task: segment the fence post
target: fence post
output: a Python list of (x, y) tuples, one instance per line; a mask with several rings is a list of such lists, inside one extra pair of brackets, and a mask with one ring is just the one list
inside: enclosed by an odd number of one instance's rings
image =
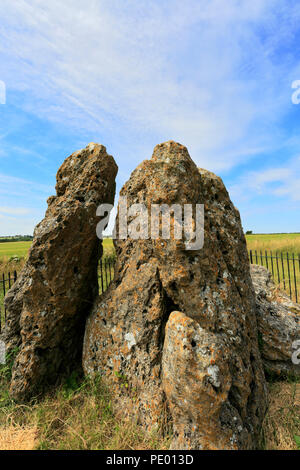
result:
[(278, 261), (278, 254), (276, 251), (276, 261), (277, 271), (278, 283), (280, 286), (280, 273)]
[(275, 279), (274, 271), (273, 260), (273, 256), (272, 249), (270, 253), (271, 253), (271, 259), (272, 273), (273, 279)]
[(269, 271), (268, 262), (267, 252), (265, 249), (266, 266)]
[(292, 298), (291, 282), (290, 276), (291, 278), (290, 274), (290, 270), (289, 261), (288, 251), (287, 253), (287, 259), (288, 275), (289, 286), (290, 296), (291, 300)]
[(103, 272), (103, 266), (102, 259), (101, 257), (100, 263), (101, 279), (101, 291), (102, 289), (101, 293), (105, 292), (104, 291), (104, 287)]
[(282, 267), (283, 277), (284, 289), (286, 289), (285, 282), (285, 276), (284, 269), (284, 265), (282, 253), (281, 251), (281, 261)]
[(294, 278), (295, 295), (296, 303), (298, 302), (297, 287), (296, 272), (295, 265), (295, 261), (294, 252), (292, 255), (293, 266)]

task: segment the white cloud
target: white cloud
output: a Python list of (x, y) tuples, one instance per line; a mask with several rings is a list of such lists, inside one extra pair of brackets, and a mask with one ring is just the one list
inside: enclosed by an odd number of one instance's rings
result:
[(25, 208), (19, 207), (6, 207), (0, 206), (0, 214), (20, 215), (25, 215), (29, 213), (30, 213), (30, 209), (23, 207)]
[(264, 197), (271, 196), (286, 197), (291, 201), (295, 202), (300, 201), (300, 156), (285, 163), (285, 166), (257, 171), (250, 171), (240, 177), (237, 183), (230, 187), (229, 190), (230, 194), (233, 199), (239, 201), (244, 200), (250, 200), (258, 196), (263, 195)]
[(173, 0), (157, 2), (153, 0), (119, 1), (91, 0), (84, 2), (77, 0), (42, 2), (38, 0), (2, 0), (1, 50), (5, 66), (4, 77), (9, 88), (21, 91), (28, 97), (23, 106), (38, 115), (78, 129), (98, 131), (100, 139), (104, 133), (111, 133), (112, 139), (125, 140), (127, 147), (139, 134), (147, 150), (153, 139), (157, 142), (171, 138), (187, 145), (193, 158), (201, 165), (217, 171), (230, 168), (241, 161), (252, 157), (255, 150), (270, 145), (278, 118), (290, 105), (290, 82), (296, 78), (297, 67), (291, 63), (290, 80), (286, 73), (286, 64), (274, 60), (274, 52), (281, 41), (290, 41), (298, 27), (299, 8), (287, 5), (281, 0), (247, 0), (243, 2), (235, 0)]
[(7, 195), (13, 195), (18, 196), (24, 198), (24, 197), (36, 195), (40, 198), (44, 198), (47, 193), (49, 196), (54, 189), (49, 185), (39, 183), (25, 179), (12, 176), (6, 174), (0, 173), (0, 193), (2, 196)]

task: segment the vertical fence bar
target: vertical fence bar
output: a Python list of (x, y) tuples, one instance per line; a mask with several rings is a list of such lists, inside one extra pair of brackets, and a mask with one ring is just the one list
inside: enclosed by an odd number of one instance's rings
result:
[(258, 264), (258, 259), (257, 250), (255, 250), (256, 264)]
[(103, 273), (103, 266), (102, 259), (101, 257), (100, 264), (101, 280), (101, 293), (105, 292), (104, 291)]
[(281, 255), (281, 257), (282, 271), (283, 277), (284, 289), (286, 289), (285, 278), (284, 265), (282, 251), (280, 255)]
[(294, 252), (292, 255), (293, 266), (294, 280), (295, 295), (296, 303), (298, 302), (297, 284), (296, 273), (295, 265), (295, 261)]
[(105, 274), (106, 286), (106, 290), (108, 286), (108, 282), (107, 269), (107, 261), (105, 258)]
[(278, 261), (278, 254), (276, 251), (276, 261), (277, 271), (278, 283), (280, 286), (280, 273)]
[(250, 250), (250, 263), (253, 264), (252, 250)]
[(5, 276), (3, 273), (2, 277), (3, 285), (3, 292), (4, 298), (6, 294), (5, 281)]
[(291, 281), (290, 270), (289, 260), (288, 251), (287, 253), (287, 259), (288, 275), (289, 286), (290, 298), (292, 299)]
[(266, 266), (269, 271), (268, 263), (268, 260), (267, 251), (265, 251)]
[(270, 254), (271, 252), (271, 260), (272, 274), (274, 280), (275, 278), (274, 270), (273, 261), (273, 254), (271, 250)]
[(262, 250), (260, 250), (260, 254), (261, 264), (263, 267), (263, 261)]
[(111, 267), (111, 260), (110, 257), (108, 261), (109, 268), (109, 272), (110, 284), (112, 280)]

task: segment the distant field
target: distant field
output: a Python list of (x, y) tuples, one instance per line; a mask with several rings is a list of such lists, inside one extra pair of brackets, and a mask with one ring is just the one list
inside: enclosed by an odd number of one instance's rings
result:
[[(28, 251), (31, 245), (31, 242), (9, 242), (5, 243), (0, 243), (0, 260), (7, 260), (15, 255), (20, 258), (24, 257), (25, 258), (27, 257)], [(113, 242), (112, 239), (104, 239), (103, 243), (104, 249), (105, 254), (109, 255), (109, 254), (114, 252)]]
[[(246, 235), (247, 245), (248, 249), (260, 251), (261, 249), (264, 253), (265, 250), (271, 251), (287, 252), (289, 253), (300, 254), (300, 234), (262, 234), (258, 235), (254, 234), (252, 235)], [(21, 257), (26, 257), (32, 242), (8, 242), (6, 243), (0, 243), (0, 259), (9, 258), (14, 256)], [(112, 239), (103, 239), (104, 252), (108, 255), (114, 253), (114, 248)]]
[[(286, 253), (293, 254), (297, 257), (300, 252), (300, 234), (268, 234), (256, 235), (246, 235), (248, 250), (253, 250), (253, 262), (267, 266), (274, 276), (274, 280), (283, 288), (295, 298), (295, 292), (298, 291), (298, 303), (300, 296), (300, 262), (295, 263), (296, 270), (295, 275), (292, 265), (287, 263), (286, 257)], [(7, 273), (15, 270), (20, 271), (24, 262), (16, 263), (9, 262), (10, 258), (16, 256), (20, 258), (26, 258), (31, 244), (31, 242), (8, 242), (6, 243), (0, 243), (0, 278), (5, 271), (7, 278)], [(104, 239), (103, 243), (104, 247), (104, 256), (109, 256), (114, 254), (113, 239)], [(274, 257), (276, 252), (283, 253), (283, 260), (279, 259), (278, 261), (275, 259), (266, 261), (264, 256), (266, 250), (269, 256), (271, 251)], [(0, 308), (3, 301), (3, 286), (0, 282)], [(260, 252), (261, 250), (263, 254), (261, 259)], [(255, 255), (255, 249), (257, 253), (257, 258)]]
[(29, 242), (12, 242), (0, 243), (0, 259), (14, 257), (12, 256), (22, 257), (26, 257), (31, 244), (30, 240)]
[(260, 234), (246, 235), (247, 245), (249, 250), (265, 251), (266, 250), (276, 252), (288, 252), (289, 254), (293, 253), (296, 255), (300, 254), (300, 233), (290, 234)]

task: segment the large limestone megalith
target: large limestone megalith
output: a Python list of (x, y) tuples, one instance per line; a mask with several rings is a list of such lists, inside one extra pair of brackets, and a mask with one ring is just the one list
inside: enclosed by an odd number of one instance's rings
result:
[(11, 395), (18, 400), (25, 400), (42, 390), (48, 384), (56, 381), (61, 373), (65, 373), (81, 361), (82, 343), (86, 317), (98, 292), (97, 264), (102, 251), (101, 244), (96, 234), (97, 221), (96, 210), (99, 204), (106, 203), (113, 204), (115, 192), (115, 178), (117, 171), (117, 166), (112, 156), (108, 155), (104, 146), (92, 143), (84, 149), (74, 153), (68, 157), (60, 168), (57, 175), (56, 195), (48, 198), (48, 208), (44, 219), (35, 229), (33, 243), (25, 266), (17, 281), (7, 295), (5, 303), (8, 313), (4, 339), (8, 353), (17, 347), (18, 353), (14, 363), (11, 385)]
[[(197, 168), (184, 146), (171, 141), (155, 147), (152, 159), (141, 162), (121, 191), (121, 196), (127, 197), (128, 208), (137, 203), (145, 204), (150, 214), (150, 204), (205, 204), (204, 248), (187, 251), (184, 239), (176, 239), (171, 229), (171, 239), (117, 239), (115, 243), (117, 258), (114, 281), (109, 288), (98, 300), (87, 320), (83, 352), (83, 366), (86, 374), (100, 373), (112, 389), (118, 408), (131, 417), (136, 414), (141, 423), (149, 427), (154, 426), (162, 420), (165, 415), (173, 421), (174, 436), (172, 449), (250, 449), (256, 447), (261, 423), (266, 409), (267, 395), (266, 384), (259, 351), (254, 292), (249, 271), (249, 262), (239, 214), (233, 205), (220, 178), (205, 170)], [(175, 217), (171, 214), (171, 227), (176, 227)], [(129, 216), (128, 223), (132, 222), (135, 217)], [(121, 213), (119, 208), (117, 231)]]
[(252, 280), (256, 295), (257, 317), (260, 349), (265, 370), (270, 373), (281, 375), (291, 375), (300, 377), (300, 365), (298, 355), (295, 353), (300, 350), (300, 305), (292, 301), (285, 292), (281, 291), (274, 283), (272, 279), (271, 274), (264, 266), (252, 265), (250, 269)]

